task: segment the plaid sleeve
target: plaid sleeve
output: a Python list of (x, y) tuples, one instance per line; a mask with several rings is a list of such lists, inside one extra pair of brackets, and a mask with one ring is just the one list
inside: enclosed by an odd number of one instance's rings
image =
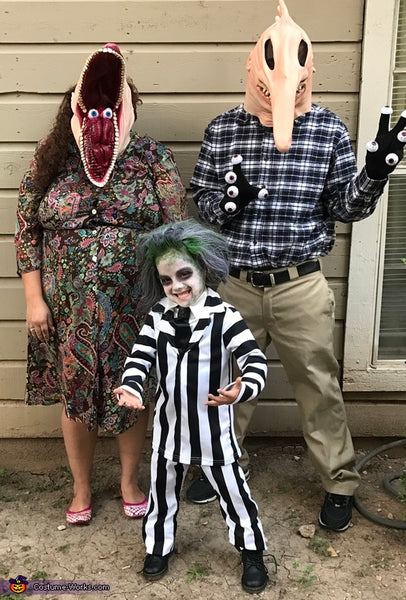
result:
[(379, 181), (369, 179), (364, 168), (357, 173), (354, 153), (351, 144), (348, 132), (346, 128), (336, 147), (333, 163), (331, 167), (326, 181), (325, 192), (325, 204), (331, 217), (342, 222), (351, 222), (361, 220), (372, 214), (383, 191), (387, 180)]
[(220, 178), (214, 162), (214, 154), (212, 146), (212, 138), (210, 130), (210, 126), (208, 126), (205, 131), (197, 163), (191, 181), (191, 187), (194, 201), (198, 209), (200, 215), (207, 223), (221, 225), (230, 220), (230, 217), (220, 209), (220, 203), (224, 197), (223, 188), (225, 184)]

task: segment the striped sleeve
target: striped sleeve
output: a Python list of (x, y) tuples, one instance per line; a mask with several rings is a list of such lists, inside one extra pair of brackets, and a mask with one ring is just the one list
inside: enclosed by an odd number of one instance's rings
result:
[(226, 315), (224, 327), (224, 342), (227, 348), (233, 355), (236, 360), (242, 375), (242, 390), (236, 402), (245, 402), (257, 397), (264, 388), (266, 383), (267, 371), (267, 361), (265, 356), (258, 346), (253, 335), (240, 314), (234, 307), (228, 307), (226, 311)]
[(151, 369), (155, 365), (156, 357), (156, 339), (153, 315), (149, 313), (132, 349), (131, 354), (126, 360), (124, 366), (124, 372), (122, 378), (121, 386), (125, 388), (129, 391), (136, 394), (142, 398), (143, 385)]

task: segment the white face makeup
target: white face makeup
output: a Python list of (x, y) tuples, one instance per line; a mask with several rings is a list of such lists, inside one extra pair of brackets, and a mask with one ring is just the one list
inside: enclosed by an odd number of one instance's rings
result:
[(196, 303), (206, 287), (203, 273), (193, 260), (186, 255), (174, 250), (170, 250), (156, 260), (156, 264), (160, 280), (164, 290), (165, 295), (171, 300), (182, 307), (187, 307)]

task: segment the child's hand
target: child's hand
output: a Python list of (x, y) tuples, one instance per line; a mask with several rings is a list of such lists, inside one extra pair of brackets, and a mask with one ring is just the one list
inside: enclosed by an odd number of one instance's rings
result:
[(226, 388), (227, 389), (218, 389), (217, 391), (219, 395), (217, 397), (213, 394), (208, 395), (209, 400), (205, 402), (205, 405), (212, 406), (218, 406), (230, 404), (234, 403), (240, 393), (242, 388), (242, 384), (241, 377), (237, 377), (235, 382), (230, 389)]
[(145, 410), (145, 406), (143, 406), (142, 401), (137, 395), (131, 393), (124, 389), (119, 387), (114, 390), (113, 389), (113, 393), (117, 395), (119, 405), (124, 406), (131, 409), (141, 410)]

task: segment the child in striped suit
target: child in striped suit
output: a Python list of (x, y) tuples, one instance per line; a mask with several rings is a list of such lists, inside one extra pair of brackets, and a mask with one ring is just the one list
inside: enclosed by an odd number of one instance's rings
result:
[[(152, 439), (151, 486), (143, 530), (146, 552), (143, 573), (147, 580), (158, 580), (168, 570), (168, 559), (174, 548), (181, 488), (189, 465), (199, 465), (215, 490), (229, 531), (229, 541), (241, 552), (243, 568), (242, 587), (246, 592), (257, 593), (266, 588), (268, 575), (262, 559), (266, 543), (257, 508), (238, 462), (240, 452), (233, 428), (233, 403), (249, 401), (257, 396), (265, 386), (267, 367), (266, 360), (238, 311), (226, 302), (211, 288), (226, 279), (228, 272), (227, 244), (223, 236), (191, 219), (162, 226), (140, 237), (137, 253), (141, 270), (140, 281), (142, 297), (151, 308), (130, 355), (127, 359), (121, 385), (115, 390), (120, 405), (143, 411), (142, 395), (143, 385), (151, 368), (156, 367), (158, 382)], [(232, 381), (232, 359), (237, 361), (241, 376)], [(178, 315), (186, 309), (186, 318)]]

